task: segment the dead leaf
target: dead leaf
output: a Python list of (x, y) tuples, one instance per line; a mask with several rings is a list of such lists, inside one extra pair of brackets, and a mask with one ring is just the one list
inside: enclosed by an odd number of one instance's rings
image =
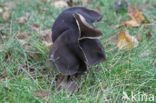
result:
[(121, 30), (119, 35), (118, 40), (117, 46), (119, 50), (123, 48), (131, 49), (137, 47), (138, 46), (138, 42), (136, 38), (134, 36), (130, 36), (129, 33), (128, 29), (126, 32), (125, 32)]
[(133, 7), (129, 2), (128, 7), (129, 5), (128, 14), (131, 18), (131, 19), (135, 19), (140, 23), (144, 21), (146, 19), (144, 17), (138, 9)]
[(23, 16), (18, 19), (18, 23), (23, 24), (26, 22), (27, 22), (27, 17)]
[(146, 35), (146, 38), (149, 40), (151, 37), (152, 36), (150, 32), (149, 31)]
[(52, 33), (51, 29), (47, 29), (40, 32), (42, 33), (39, 35), (39, 39), (42, 41), (45, 40), (43, 41), (51, 42), (52, 41), (51, 37)]
[(128, 26), (128, 25), (133, 27), (137, 27), (141, 25), (141, 23), (149, 23), (149, 21), (145, 20), (145, 19), (141, 12), (136, 8), (134, 8), (129, 2), (128, 6), (129, 6), (128, 12), (128, 16), (130, 16), (131, 20), (129, 21), (124, 22), (123, 24), (124, 26)]
[(142, 42), (142, 34), (141, 33), (137, 35), (137, 37), (138, 41)]
[(29, 51), (28, 53), (30, 56), (31, 57), (35, 59), (36, 58), (40, 58), (41, 57), (41, 53), (36, 52), (32, 51)]
[(5, 11), (2, 15), (3, 20), (6, 21), (9, 19), (10, 15), (9, 11)]
[(48, 50), (49, 50), (53, 43), (52, 42), (42, 41), (42, 42), (46, 47)]
[(59, 1), (54, 1), (51, 5), (57, 8), (62, 7), (67, 7), (68, 5), (65, 1), (61, 0), (57, 0)]
[(38, 28), (40, 26), (38, 24), (34, 24), (33, 26), (34, 28)]
[(140, 26), (140, 23), (138, 22), (134, 19), (133, 19), (129, 21), (127, 21), (122, 25), (127, 26), (137, 27)]

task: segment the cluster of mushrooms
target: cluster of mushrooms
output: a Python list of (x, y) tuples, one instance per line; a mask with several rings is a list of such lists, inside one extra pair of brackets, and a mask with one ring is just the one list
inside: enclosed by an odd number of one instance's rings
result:
[(65, 10), (56, 18), (56, 20), (53, 25), (52, 30), (52, 38), (53, 44), (50, 50), (50, 54), (49, 59), (54, 62), (55, 65), (58, 70), (61, 74), (62, 75), (67, 76), (71, 76), (81, 74), (86, 71), (88, 67), (103, 61), (106, 59), (104, 48), (98, 39), (102, 36), (102, 33), (98, 30), (97, 30), (93, 24), (93, 22), (98, 21), (100, 21), (102, 18), (101, 14), (93, 10), (88, 9), (84, 7), (73, 7)]

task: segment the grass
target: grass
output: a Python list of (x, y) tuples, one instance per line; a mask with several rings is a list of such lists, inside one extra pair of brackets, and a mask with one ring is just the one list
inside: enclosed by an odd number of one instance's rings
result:
[[(51, 89), (51, 81), (55, 79), (56, 73), (54, 73), (52, 69), (47, 66), (46, 61), (48, 59), (48, 55), (49, 51), (46, 46), (41, 43), (39, 36), (45, 29), (50, 29), (55, 19), (64, 8), (56, 8), (51, 6), (50, 3), (45, 4), (39, 0), (1, 0), (0, 3), (2, 9), (5, 2), (12, 1), (16, 4), (16, 8), (9, 8), (10, 17), (9, 20), (5, 21), (0, 16), (0, 36), (6, 37), (0, 42), (1, 49), (0, 52), (0, 103), (44, 103), (48, 99), (48, 103), (99, 103), (108, 102), (112, 103), (131, 102), (122, 99), (123, 95), (123, 91), (127, 93), (130, 98), (133, 92), (140, 95), (144, 93), (148, 95), (151, 94), (155, 96), (155, 102), (156, 100), (156, 68), (154, 65), (156, 62), (156, 9), (151, 5), (156, 4), (155, 0), (129, 0), (133, 6), (140, 7), (146, 4), (146, 7), (143, 8), (142, 13), (152, 22), (149, 25), (145, 24), (137, 28), (127, 27), (117, 28), (113, 28), (113, 25), (120, 24), (124, 21), (130, 19), (127, 15), (127, 11), (116, 12), (114, 8), (113, 4), (115, 0), (92, 0), (93, 2), (86, 5), (81, 2), (80, 3), (85, 6), (89, 8), (95, 9), (99, 9), (103, 16), (102, 22), (95, 23), (98, 29), (100, 29), (104, 34), (102, 38), (100, 39), (103, 44), (105, 48), (107, 57), (107, 61), (101, 64), (96, 65), (92, 67), (83, 75), (83, 79), (80, 83), (81, 90), (71, 96), (67, 92), (63, 91), (59, 92), (55, 89)], [(122, 51), (117, 50), (116, 44), (112, 43), (111, 38), (114, 35), (118, 35), (119, 31), (129, 29), (131, 35), (137, 35), (142, 32), (143, 39), (136, 48), (130, 51), (120, 50)], [(28, 18), (27, 22), (23, 24), (19, 24), (17, 19), (23, 16)], [(47, 97), (46, 95), (38, 96), (33, 94), (41, 91), (47, 91), (50, 93)], [(22, 41), (19, 40), (19, 36), (24, 33), (30, 34)], [(35, 32), (33, 29), (34, 24), (40, 25), (38, 26), (39, 31)], [(150, 41), (146, 37), (146, 35), (149, 31), (151, 35)], [(29, 54), (33, 52), (37, 53), (38, 56)], [(42, 10), (46, 8), (49, 10)]]

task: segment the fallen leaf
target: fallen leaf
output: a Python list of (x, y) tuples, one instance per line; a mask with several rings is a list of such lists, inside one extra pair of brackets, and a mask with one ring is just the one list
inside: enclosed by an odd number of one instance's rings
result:
[(26, 22), (27, 22), (27, 17), (23, 16), (18, 19), (18, 23), (23, 24)]
[(142, 34), (141, 33), (137, 35), (138, 42), (139, 40), (141, 43), (142, 39)]
[(140, 26), (140, 23), (138, 22), (134, 19), (133, 19), (129, 21), (127, 21), (122, 25), (127, 26), (137, 27)]
[(43, 41), (51, 42), (52, 41), (51, 37), (52, 33), (51, 29), (49, 29), (41, 31), (41, 35), (40, 33), (39, 38), (42, 42)]
[(39, 34), (39, 38), (44, 45), (45, 45), (47, 49), (50, 49), (51, 45), (53, 44), (52, 41), (51, 37), (52, 33), (53, 32), (49, 29), (42, 31), (40, 35)]
[(54, 1), (51, 5), (57, 8), (62, 7), (67, 7), (68, 5), (65, 1), (61, 0), (57, 0), (59, 1)]
[(150, 32), (149, 31), (146, 35), (146, 38), (149, 40), (151, 37), (152, 36)]
[(128, 12), (128, 16), (130, 16), (131, 20), (129, 21), (124, 22), (123, 24), (124, 26), (128, 26), (128, 25), (133, 27), (137, 27), (140, 26), (141, 23), (149, 23), (149, 21), (145, 20), (145, 19), (141, 12), (136, 8), (134, 8), (129, 2), (128, 6), (129, 6)]
[(128, 14), (131, 18), (131, 19), (135, 19), (139, 22), (142, 23), (140, 22), (144, 22), (145, 18), (144, 17), (138, 9), (133, 7), (131, 4), (127, 4), (129, 5)]
[(3, 20), (6, 21), (8, 20), (10, 16), (9, 11), (5, 11), (2, 15)]
[(42, 41), (42, 42), (46, 47), (48, 49), (48, 51), (53, 43), (52, 42)]
[(31, 58), (36, 59), (41, 57), (42, 56), (41, 53), (32, 51), (29, 51), (28, 54), (29, 54)]
[(118, 40), (117, 46), (119, 50), (125, 47), (126, 48), (130, 49), (134, 48), (138, 46), (138, 42), (136, 38), (134, 36), (130, 36), (129, 33), (128, 29), (126, 32), (125, 32), (121, 30), (119, 35)]
[(34, 24), (33, 26), (34, 28), (38, 28), (40, 26), (38, 24)]

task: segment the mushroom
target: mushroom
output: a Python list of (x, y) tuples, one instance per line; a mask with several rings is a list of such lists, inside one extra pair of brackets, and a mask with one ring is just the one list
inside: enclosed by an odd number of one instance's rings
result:
[(93, 10), (88, 9), (83, 7), (73, 7), (65, 10), (59, 15), (53, 25), (52, 29), (53, 35), (52, 33), (52, 38), (53, 44), (50, 50), (50, 52), (49, 59), (54, 62), (55, 65), (58, 70), (61, 74), (65, 76), (69, 76), (73, 77), (75, 75), (81, 74), (86, 71), (88, 66), (91, 66), (100, 62), (104, 61), (106, 58), (104, 49), (98, 38), (102, 36), (102, 33), (98, 30), (97, 30), (93, 24), (93, 22), (98, 21), (100, 21), (102, 18), (101, 14)]

